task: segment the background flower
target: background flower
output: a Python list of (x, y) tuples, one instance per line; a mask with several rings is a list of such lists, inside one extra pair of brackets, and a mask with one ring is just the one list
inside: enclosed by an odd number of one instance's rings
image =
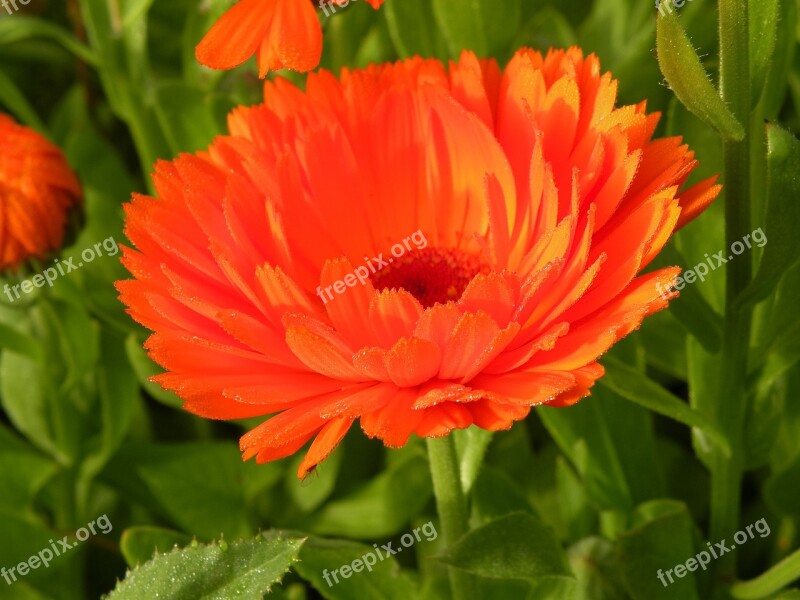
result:
[[(307, 0), (240, 0), (220, 18), (196, 47), (196, 56), (201, 63), (214, 69), (231, 69), (241, 64), (255, 54), (258, 61), (260, 77), (265, 77), (268, 71), (287, 69), (304, 72), (314, 69), (319, 63), (322, 50), (322, 34), (317, 13), (317, 3)], [(325, 5), (335, 11), (336, 6), (345, 6), (357, 0), (327, 0), (318, 7)], [(366, 0), (377, 10), (384, 0)]]
[(82, 189), (60, 150), (41, 135), (29, 128), (19, 125), (6, 115), (0, 114), (0, 147), (4, 148), (0, 165), (0, 269), (15, 268), (30, 257), (43, 258), (48, 251), (61, 247), (68, 210), (79, 202)]

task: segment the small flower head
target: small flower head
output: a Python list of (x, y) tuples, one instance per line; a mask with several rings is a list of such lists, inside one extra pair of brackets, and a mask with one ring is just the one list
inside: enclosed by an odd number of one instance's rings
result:
[(15, 268), (30, 258), (43, 258), (47, 252), (60, 248), (62, 242), (68, 211), (81, 200), (81, 189), (76, 177), (59, 149), (39, 134), (31, 129), (18, 124), (8, 116), (0, 114), (0, 146), (3, 150), (0, 159), (0, 269)]

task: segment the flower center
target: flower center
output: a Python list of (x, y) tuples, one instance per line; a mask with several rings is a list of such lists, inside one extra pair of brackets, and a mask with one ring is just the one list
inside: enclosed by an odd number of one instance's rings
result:
[(406, 254), (398, 258), (389, 259), (389, 264), (370, 277), (375, 289), (401, 288), (411, 293), (426, 309), (435, 304), (458, 300), (469, 282), (479, 273), (488, 273), (490, 268), (477, 257), (457, 249), (435, 248), (423, 248)]

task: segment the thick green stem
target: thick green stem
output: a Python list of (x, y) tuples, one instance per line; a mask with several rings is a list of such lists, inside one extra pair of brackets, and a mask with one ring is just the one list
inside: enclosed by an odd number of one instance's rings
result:
[(772, 595), (800, 577), (800, 550), (798, 550), (760, 576), (750, 581), (736, 583), (731, 589), (731, 595), (738, 600), (758, 600)]
[[(711, 520), (711, 540), (727, 539), (737, 529), (740, 515), (740, 494), (743, 466), (743, 433), (746, 402), (745, 380), (747, 368), (752, 309), (734, 310), (734, 301), (750, 282), (753, 273), (750, 256), (735, 257), (726, 266), (726, 306), (722, 349), (720, 360), (718, 393), (715, 404), (715, 415), (719, 426), (728, 437), (733, 453), (729, 461), (717, 453), (712, 465)], [(723, 145), (725, 195), (726, 241), (728, 248), (751, 232), (751, 160), (753, 123), (751, 117), (751, 93), (749, 55), (749, 23), (748, 0), (719, 0), (720, 84), (722, 97), (746, 131), (741, 141), (724, 140)], [(721, 579), (732, 580), (735, 574), (735, 556), (727, 554), (716, 564)]]
[[(467, 504), (462, 487), (455, 445), (452, 435), (440, 438), (427, 438), (428, 456), (437, 508), (443, 532), (445, 544), (449, 545), (463, 536), (469, 530)], [(449, 571), (453, 600), (465, 600), (477, 597), (476, 581), (474, 577), (463, 571), (450, 567)]]

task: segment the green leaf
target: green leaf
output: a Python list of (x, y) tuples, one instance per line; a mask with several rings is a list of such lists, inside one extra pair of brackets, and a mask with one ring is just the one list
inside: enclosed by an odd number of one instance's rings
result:
[(561, 12), (551, 7), (543, 7), (527, 22), (518, 34), (514, 44), (515, 48), (526, 46), (536, 48), (560, 47), (566, 48), (577, 44), (577, 35), (570, 24)]
[(782, 516), (796, 519), (800, 518), (800, 504), (796, 501), (800, 494), (800, 454), (787, 466), (770, 476), (765, 485), (764, 492), (770, 506)]
[(709, 79), (686, 33), (680, 24), (675, 12), (665, 10), (657, 18), (656, 34), (658, 63), (664, 76), (677, 97), (689, 110), (729, 139), (740, 140), (744, 138), (744, 129), (723, 101)]
[[(620, 536), (619, 545), (621, 556), (620, 564), (626, 586), (633, 600), (699, 600), (695, 572), (687, 570), (683, 577), (672, 576), (672, 584), (666, 571), (695, 557), (694, 535), (695, 527), (686, 507), (683, 503), (672, 500), (654, 500), (638, 507), (634, 515), (634, 523), (631, 529)], [(658, 577), (659, 571), (663, 573), (665, 586)], [(696, 561), (693, 568), (698, 569)]]
[(129, 428), (134, 410), (139, 399), (139, 385), (126, 359), (123, 338), (111, 334), (104, 330), (101, 339), (102, 356), (97, 371), (97, 379), (99, 400), (100, 430), (96, 437), (91, 440), (91, 448), (81, 467), (84, 478), (90, 479), (97, 475), (121, 444)]
[(568, 554), (570, 565), (577, 578), (577, 589), (573, 600), (629, 600), (625, 590), (618, 558), (615, 546), (605, 539), (597, 537), (590, 537), (580, 541), (569, 548)]
[(482, 468), (472, 491), (472, 504), (473, 518), (479, 523), (483, 523), (512, 512), (525, 512), (532, 513), (533, 509), (523, 489), (502, 470), (487, 465)]
[(598, 518), (597, 512), (591, 504), (585, 487), (579, 476), (563, 456), (558, 456), (556, 460), (556, 474), (558, 509), (566, 528), (566, 535), (563, 539), (569, 541), (578, 539), (590, 535), (596, 530)]
[[(407, 573), (401, 570), (395, 556), (387, 556), (387, 552), (375, 547), (344, 540), (329, 540), (311, 537), (304, 545), (300, 553), (300, 562), (293, 568), (299, 575), (312, 584), (324, 598), (332, 600), (405, 600), (418, 597), (413, 582)], [(403, 551), (403, 545), (393, 545), (392, 550)], [(344, 566), (348, 567), (349, 571), (341, 572)], [(423, 542), (427, 538), (421, 536)]]
[(794, 135), (777, 125), (767, 124), (768, 153), (767, 206), (764, 227), (755, 230), (758, 234), (758, 241), (753, 240), (752, 245), (758, 247), (765, 247), (756, 276), (736, 300), (735, 306), (739, 307), (762, 300), (773, 290), (787, 269), (800, 258), (800, 244), (797, 244), (797, 233), (800, 228), (800, 204), (795, 199), (800, 196), (800, 143)]
[(303, 528), (324, 535), (340, 535), (358, 539), (384, 538), (401, 531), (412, 517), (417, 516), (431, 498), (432, 489), (426, 457), (415, 452), (410, 458), (383, 471), (368, 483), (343, 498), (330, 501), (317, 512), (301, 522)]
[(252, 534), (254, 530), (245, 500), (244, 482), (259, 466), (253, 463), (243, 463), (239, 452), (234, 443), (199, 442), (178, 444), (126, 444), (109, 464), (104, 474), (113, 484), (133, 498), (152, 504), (183, 530), (202, 539), (214, 539), (222, 534), (230, 538)]
[(206, 149), (213, 139), (224, 130), (225, 117), (235, 104), (226, 100), (221, 96), (211, 96), (201, 89), (179, 81), (160, 84), (155, 91), (156, 113), (163, 132), (170, 145), (173, 155), (183, 152), (192, 152)]
[(44, 353), (41, 346), (32, 336), (20, 332), (15, 328), (0, 322), (0, 348), (14, 352), (36, 361), (44, 360)]
[(637, 334), (638, 339), (645, 351), (646, 363), (655, 367), (660, 371), (677, 379), (685, 381), (687, 377), (686, 340), (687, 332), (680, 326), (675, 317), (670, 311), (664, 310), (649, 316), (643, 323), (641, 328)]
[[(2, 394), (2, 406), (14, 426), (23, 433), (38, 447), (52, 456), (60, 463), (65, 464), (69, 463), (76, 447), (56, 430), (56, 408), (50, 400), (50, 391), (44, 383), (49, 379), (44, 365), (14, 353), (4, 352), (0, 358), (0, 390)], [(69, 425), (65, 421), (61, 425)]]
[(472, 530), (448, 547), (441, 560), (447, 564), (487, 578), (534, 580), (545, 577), (571, 575), (564, 552), (551, 528), (525, 512), (515, 512), (499, 518)]
[(124, 0), (122, 3), (122, 27), (125, 29), (135, 25), (136, 21), (144, 18), (155, 0)]
[(704, 432), (716, 443), (726, 456), (730, 456), (730, 447), (726, 438), (706, 416), (693, 410), (688, 404), (639, 372), (614, 359), (606, 358), (603, 362), (609, 367), (604, 377), (599, 380), (600, 384), (613, 390), (621, 396), (644, 407), (682, 423), (688, 426), (700, 429)]
[(39, 453), (4, 427), (0, 425), (0, 488), (2, 492), (0, 496), (0, 506), (24, 514), (30, 513), (33, 500), (44, 484), (50, 479), (57, 469), (57, 465)]
[(748, 396), (745, 417), (743, 452), (745, 469), (755, 469), (767, 464), (778, 439), (778, 435), (781, 425), (785, 418), (785, 406), (787, 402), (787, 384), (782, 378), (771, 385), (757, 388)]
[(507, 0), (500, 2), (493, 0), (471, 0), (465, 5), (457, 7), (449, 0), (433, 0), (433, 10), (436, 21), (447, 42), (451, 57), (458, 57), (462, 50), (472, 50), (480, 57), (487, 57), (496, 55), (504, 50), (514, 38), (521, 18), (521, 0)]
[(45, 133), (45, 127), (38, 115), (25, 96), (12, 79), (10, 78), (0, 68), (0, 104), (4, 105), (9, 111), (15, 115), (20, 122), (33, 128), (41, 133)]
[[(577, 582), (574, 578), (563, 576), (550, 576), (540, 578), (532, 582), (530, 591), (527, 596), (527, 600), (577, 600), (578, 588)], [(518, 596), (508, 596), (511, 597), (520, 597)]]
[(580, 475), (591, 499), (600, 509), (616, 509), (627, 510), (633, 506), (629, 487), (622, 469), (619, 457), (608, 429), (607, 421), (603, 418), (600, 409), (592, 402), (579, 404), (568, 411), (555, 408), (540, 407), (537, 412), (543, 423), (562, 451), (569, 459)]
[(400, 2), (386, 2), (381, 11), (385, 17), (391, 39), (398, 54), (402, 59), (416, 55), (441, 58), (445, 56), (444, 42), (436, 26), (431, 0), (404, 0)]
[(49, 39), (61, 45), (83, 61), (89, 64), (96, 64), (96, 58), (93, 52), (67, 31), (52, 23), (39, 18), (22, 15), (15, 15), (13, 19), (0, 18), (0, 46), (32, 38), (40, 38)]
[[(777, 119), (783, 105), (790, 82), (796, 76), (792, 69), (798, 39), (795, 27), (778, 25), (777, 30), (777, 37), (772, 59), (762, 95), (763, 113), (766, 119), (772, 121)], [(795, 1), (787, 0), (779, 2), (780, 17), (778, 22), (784, 24), (797, 23), (798, 6)]]
[(169, 529), (152, 526), (137, 526), (126, 529), (123, 533), (120, 540), (120, 549), (128, 566), (133, 567), (147, 562), (152, 559), (155, 553), (164, 553), (176, 547), (183, 547), (191, 542), (191, 536)]
[(473, 426), (463, 430), (457, 430), (453, 432), (457, 451), (459, 458), (461, 483), (465, 494), (469, 492), (476, 479), (493, 436), (493, 432)]
[[(680, 291), (680, 296), (670, 302), (670, 311), (680, 322), (709, 352), (714, 353), (718, 351), (721, 345), (722, 331), (722, 319), (696, 287), (705, 281), (698, 280), (693, 283), (686, 283)], [(661, 252), (665, 260), (683, 267), (683, 274), (690, 270), (697, 275), (697, 270), (690, 266), (674, 245), (670, 245)], [(701, 263), (707, 267), (707, 263)]]
[(143, 598), (161, 598), (165, 600), (226, 600), (230, 598), (260, 598), (271, 590), (297, 560), (304, 539), (286, 538), (276, 533), (268, 532), (253, 539), (230, 542), (222, 541), (208, 545), (193, 543), (188, 547), (157, 556), (153, 560), (134, 570), (106, 597), (110, 600), (139, 600)]
[[(604, 510), (630, 511), (638, 503), (659, 494), (663, 483), (655, 456), (654, 437), (650, 417), (646, 411), (627, 402), (606, 389), (598, 388), (587, 402), (582, 402), (568, 409), (540, 407), (537, 413), (561, 450), (567, 457), (580, 475), (588, 495), (596, 506)], [(633, 445), (639, 449), (635, 454), (628, 450)]]
[[(719, 372), (717, 358), (713, 355), (707, 352), (695, 338), (687, 338), (687, 351), (689, 370), (689, 404), (695, 412), (711, 417), (714, 413), (715, 408), (714, 404), (718, 387), (718, 376)], [(710, 467), (715, 449), (714, 443), (707, 432), (701, 428), (694, 427), (692, 431), (692, 440), (695, 454), (706, 467)]]
[(174, 393), (165, 389), (148, 379), (164, 371), (150, 359), (143, 347), (136, 334), (132, 333), (128, 336), (125, 346), (127, 357), (140, 384), (150, 396), (165, 405), (174, 408), (181, 408), (183, 405), (183, 400)]
[(297, 453), (293, 458), (290, 466), (284, 474), (284, 484), (287, 491), (294, 504), (304, 512), (311, 512), (325, 502), (333, 491), (342, 465), (343, 451), (338, 451), (331, 454), (322, 464), (318, 465), (313, 474), (308, 476), (306, 480), (298, 480), (297, 471), (300, 464), (305, 457), (303, 453)]
[(750, 55), (750, 68), (752, 84), (753, 104), (755, 105), (762, 93), (776, 46), (778, 23), (780, 11), (779, 6), (779, 0), (752, 0), (748, 2), (750, 41), (749, 45)]

